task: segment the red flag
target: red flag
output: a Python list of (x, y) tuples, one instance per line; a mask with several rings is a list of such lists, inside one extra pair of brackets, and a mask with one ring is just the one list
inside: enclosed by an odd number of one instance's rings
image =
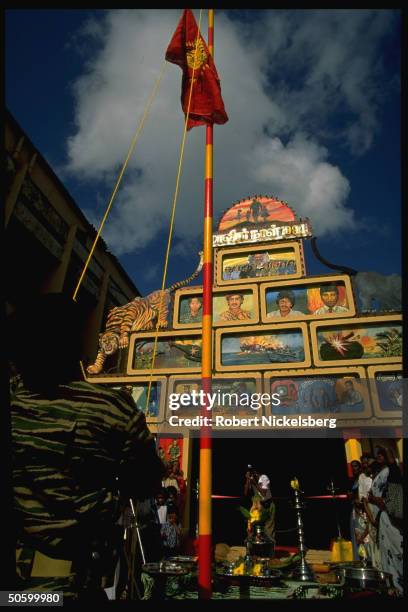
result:
[[(187, 129), (200, 125), (217, 123), (222, 124), (228, 120), (221, 94), (220, 82), (213, 59), (200, 32), (197, 39), (198, 27), (193, 14), (190, 9), (185, 9), (166, 52), (166, 60), (179, 65), (183, 71), (181, 100), (183, 112), (187, 114), (191, 83), (195, 57), (194, 83), (191, 97), (189, 119)], [(198, 47), (195, 55), (196, 41)]]

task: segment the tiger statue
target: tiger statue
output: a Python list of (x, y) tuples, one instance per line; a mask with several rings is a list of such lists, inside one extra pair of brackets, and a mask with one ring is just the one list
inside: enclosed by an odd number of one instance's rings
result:
[(203, 253), (199, 252), (200, 260), (195, 272), (184, 280), (175, 283), (163, 291), (157, 290), (145, 297), (137, 297), (127, 304), (111, 309), (108, 314), (105, 330), (99, 337), (99, 349), (95, 362), (87, 367), (87, 372), (91, 374), (99, 374), (102, 370), (107, 356), (113, 354), (119, 349), (127, 348), (131, 331), (148, 331), (156, 328), (162, 329), (167, 327), (168, 307), (170, 302), (171, 294), (177, 289), (189, 283), (200, 274), (203, 264)]

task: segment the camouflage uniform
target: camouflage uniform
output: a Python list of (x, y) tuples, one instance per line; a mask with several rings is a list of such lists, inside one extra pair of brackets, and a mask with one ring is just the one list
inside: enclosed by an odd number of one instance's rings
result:
[(92, 561), (92, 552), (105, 541), (106, 552), (110, 552), (114, 542), (108, 538), (119, 515), (119, 485), (122, 494), (142, 498), (153, 494), (159, 486), (163, 471), (163, 466), (155, 451), (154, 440), (146, 425), (145, 418), (129, 395), (103, 386), (81, 381), (58, 386), (56, 392), (46, 396), (26, 390), (21, 382), (11, 395), (14, 504), (18, 522), (17, 565), (18, 590), (62, 590), (65, 598), (75, 599), (87, 589), (100, 589), (109, 585), (109, 580), (101, 581), (101, 575), (107, 575), (103, 563), (103, 550), (93, 554), (99, 561)]

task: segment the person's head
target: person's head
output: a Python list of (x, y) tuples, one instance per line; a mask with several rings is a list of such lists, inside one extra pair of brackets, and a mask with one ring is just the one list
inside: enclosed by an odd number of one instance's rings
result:
[(363, 454), (360, 459), (362, 472), (367, 476), (371, 474), (372, 470), (371, 465), (373, 460), (372, 456), (368, 453), (363, 453)]
[(354, 476), (358, 476), (361, 472), (361, 465), (359, 461), (358, 460), (355, 460), (351, 461), (351, 467), (352, 475)]
[(50, 293), (26, 299), (17, 307), (8, 327), (10, 357), (15, 363), (27, 388), (37, 391), (48, 391), (60, 384), (82, 379), (80, 364), (82, 349), (84, 314), (80, 306), (69, 297), (62, 294)]
[(176, 504), (177, 502), (177, 498), (178, 494), (177, 489), (173, 486), (169, 486), (166, 488), (167, 496), (167, 503), (170, 504)]
[(338, 287), (335, 285), (326, 285), (321, 287), (320, 288), (320, 295), (322, 300), (324, 304), (330, 308), (334, 307), (337, 303), (339, 294)]
[(244, 296), (240, 293), (235, 293), (237, 294), (231, 294), (227, 296), (226, 297), (226, 298), (228, 305), (229, 310), (232, 312), (240, 310), (241, 307), (244, 300)]
[(169, 505), (167, 511), (167, 521), (172, 524), (174, 525), (178, 525), (179, 521), (178, 511), (176, 506), (172, 505)]
[(293, 292), (289, 290), (283, 290), (278, 293), (276, 300), (279, 310), (281, 314), (288, 314), (294, 306), (295, 302), (295, 297)]
[(162, 506), (166, 504), (167, 498), (167, 490), (164, 488), (163, 488), (159, 490), (155, 497), (156, 502), (158, 506)]
[(354, 389), (353, 382), (350, 380), (346, 380), (345, 383), (345, 389), (348, 391), (353, 391)]
[(386, 449), (382, 446), (378, 446), (375, 450), (375, 457), (376, 461), (379, 465), (381, 467), (385, 466), (389, 464), (388, 454)]
[(265, 258), (265, 254), (261, 252), (260, 252), (253, 254), (254, 260), (254, 262), (257, 264), (261, 264), (264, 262)]
[(190, 313), (194, 316), (196, 316), (199, 312), (202, 306), (202, 300), (198, 297), (192, 297), (193, 298), (190, 298), (188, 304), (189, 302)]

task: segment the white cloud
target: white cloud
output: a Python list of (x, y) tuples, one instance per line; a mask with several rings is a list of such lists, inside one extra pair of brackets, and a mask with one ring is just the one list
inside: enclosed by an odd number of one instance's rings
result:
[[(261, 22), (244, 25), (222, 13), (217, 16), (215, 58), (222, 85), (223, 98), (231, 121), (215, 128), (214, 165), (215, 218), (236, 200), (255, 193), (273, 194), (287, 201), (299, 214), (309, 216), (317, 233), (321, 234), (357, 226), (352, 211), (346, 207), (350, 185), (339, 168), (331, 163), (327, 146), (338, 136), (355, 151), (362, 152), (370, 147), (377, 128), (377, 73), (380, 68), (375, 56), (377, 46), (392, 21), (392, 11), (267, 11)], [(113, 185), (162, 64), (166, 47), (181, 15), (180, 10), (113, 10), (104, 14), (99, 22), (86, 25), (81, 38), (81, 50), (85, 40), (97, 41), (99, 45), (73, 88), (76, 104), (75, 131), (67, 142), (68, 164), (65, 170), (79, 179)], [(114, 252), (120, 255), (146, 246), (162, 227), (168, 226), (173, 198), (183, 123), (180, 101), (181, 69), (169, 63), (149, 119), (139, 141), (103, 236)], [(204, 128), (196, 128), (188, 133), (176, 216), (175, 235), (192, 240), (201, 233), (204, 184)], [(332, 112), (348, 113), (334, 134), (331, 130)], [(207, 27), (203, 19), (202, 32)]]

